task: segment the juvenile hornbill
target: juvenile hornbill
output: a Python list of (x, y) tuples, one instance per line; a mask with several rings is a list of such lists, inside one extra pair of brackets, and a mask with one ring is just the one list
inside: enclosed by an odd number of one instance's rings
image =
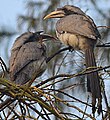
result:
[[(15, 41), (11, 50), (11, 56), (9, 62), (9, 67), (10, 81), (11, 81), (18, 85), (23, 85), (32, 81), (32, 82), (38, 77), (42, 75), (42, 74), (46, 69), (47, 65), (46, 61), (47, 57), (46, 52), (46, 46), (44, 42), (45, 39), (56, 39), (50, 35), (46, 34), (40, 34), (44, 31), (39, 31), (34, 33), (32, 32), (27, 32), (19, 36)], [(5, 101), (0, 104), (0, 111), (6, 106), (12, 103), (15, 100), (12, 98), (7, 98)], [(30, 83), (29, 85), (31, 85)]]
[[(89, 68), (90, 71), (97, 67), (96, 66), (96, 65), (94, 53), (94, 48), (96, 43), (99, 37), (100, 39), (101, 37), (99, 31), (98, 31), (96, 26), (92, 18), (85, 14), (80, 8), (70, 5), (65, 5), (64, 7), (60, 8), (59, 8), (55, 11), (51, 12), (51, 13), (44, 17), (44, 19), (53, 18), (61, 18), (57, 21), (56, 26), (56, 33), (57, 37), (61, 40), (61, 42), (67, 45), (72, 47), (77, 50), (81, 50), (85, 53), (85, 57), (86, 67)], [(97, 106), (98, 108), (98, 112), (99, 114), (102, 110), (102, 100), (101, 91), (100, 82), (98, 74), (98, 72), (93, 72), (89, 74), (87, 74), (87, 88), (88, 92), (91, 92), (92, 96), (92, 112), (95, 113), (96, 107), (96, 101), (98, 98), (98, 102)]]
[(9, 69), (10, 75), (10, 80), (14, 82), (19, 85), (22, 85), (26, 83), (30, 80), (33, 79), (33, 80), (41, 75), (45, 71), (46, 67), (46, 47), (43, 40), (46, 39), (53, 39), (53, 37), (49, 35), (45, 34), (40, 34), (44, 31), (40, 31), (38, 32), (34, 32), (36, 33), (31, 32), (27, 32), (18, 37), (13, 45), (12, 49), (11, 50), (11, 55), (9, 63), (9, 65), (10, 71)]

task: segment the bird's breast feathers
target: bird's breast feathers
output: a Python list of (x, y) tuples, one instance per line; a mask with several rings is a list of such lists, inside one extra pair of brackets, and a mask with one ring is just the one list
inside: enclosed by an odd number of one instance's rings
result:
[(70, 46), (77, 50), (81, 50), (85, 51), (87, 48), (92, 47), (94, 48), (95, 43), (96, 45), (96, 40), (88, 39), (90, 38), (87, 39), (86, 37), (82, 37), (82, 36), (69, 33), (65, 32), (61, 34), (56, 31), (57, 36), (61, 41), (63, 43), (66, 45)]

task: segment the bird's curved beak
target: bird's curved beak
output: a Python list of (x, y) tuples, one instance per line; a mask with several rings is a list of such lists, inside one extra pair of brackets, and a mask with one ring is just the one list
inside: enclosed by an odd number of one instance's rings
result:
[(57, 11), (54, 11), (44, 17), (44, 21), (45, 19), (54, 18), (60, 18), (65, 16), (65, 15), (64, 11), (60, 10), (55, 10)]

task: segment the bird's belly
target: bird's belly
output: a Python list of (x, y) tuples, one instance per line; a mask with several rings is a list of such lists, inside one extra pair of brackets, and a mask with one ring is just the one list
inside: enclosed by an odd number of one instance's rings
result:
[(72, 47), (77, 50), (81, 50), (84, 51), (88, 48), (90, 47), (94, 47), (94, 46), (96, 42), (95, 40), (92, 40), (82, 36), (68, 33), (64, 33), (60, 34), (61, 33), (56, 32), (57, 36), (61, 41), (63, 43), (66, 45), (68, 45)]

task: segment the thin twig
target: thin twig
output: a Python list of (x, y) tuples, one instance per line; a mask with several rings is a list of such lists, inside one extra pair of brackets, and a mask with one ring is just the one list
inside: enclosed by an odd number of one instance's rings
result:
[(24, 105), (23, 107), (20, 101), (19, 100), (19, 104), (22, 115), (22, 119), (25, 120), (26, 111), (25, 110)]
[(103, 45), (96, 45), (96, 47), (110, 47), (110, 45), (106, 44), (101, 44)]
[(110, 26), (97, 26), (97, 28), (105, 28), (110, 29)]
[(8, 98), (0, 104), (0, 113), (2, 111), (11, 104), (17, 99), (10, 98)]
[[(108, 103), (107, 97), (105, 91), (104, 87), (105, 88), (104, 86), (103, 89), (103, 93), (102, 91), (104, 98), (107, 110), (107, 112), (106, 113), (109, 119), (110, 120), (110, 107)], [(103, 84), (104, 84), (104, 83), (103, 82)], [(102, 117), (103, 119), (103, 116)]]
[(5, 63), (1, 57), (0, 58), (0, 59), (7, 73), (9, 73), (9, 72)]
[(63, 94), (64, 95), (69, 97), (70, 98), (74, 99), (74, 100), (79, 102), (90, 107), (92, 107), (92, 105), (91, 105), (86, 102), (84, 102), (76, 98), (71, 95), (69, 95), (69, 94), (57, 89), (48, 89), (46, 90), (50, 90), (58, 92)]
[(51, 120), (49, 116), (46, 111), (42, 105), (40, 105), (43, 111), (44, 111), (44, 115), (46, 116), (48, 120)]
[(83, 71), (79, 73), (75, 74), (60, 74), (47, 79), (41, 82), (34, 87), (40, 87), (45, 84), (49, 82), (50, 81), (54, 80), (54, 79), (63, 77), (70, 78), (71, 78), (84, 75), (88, 74), (99, 71), (110, 68), (110, 66), (104, 66), (106, 67), (102, 67), (94, 69), (90, 71)]
[(31, 106), (31, 104), (24, 101), (21, 101), (26, 105), (36, 113), (44, 120), (48, 120), (41, 114), (43, 113), (40, 112), (35, 108)]
[[(88, 106), (86, 105), (84, 112), (85, 114), (86, 111)], [(87, 104), (89, 100), (89, 94), (87, 98)], [(84, 113), (82, 119), (83, 120), (84, 118)]]
[(57, 55), (60, 55), (58, 54), (64, 51), (69, 50), (70, 50), (70, 46), (68, 47), (66, 47), (58, 51), (51, 56), (47, 58), (46, 62), (48, 63), (51, 59)]
[[(70, 47), (66, 47), (61, 49), (46, 59), (47, 64), (49, 61), (50, 63), (51, 58), (52, 59), (57, 55), (59, 55), (59, 53), (69, 50), (69, 51), (73, 51), (75, 49), (73, 49), (69, 46)], [(106, 43), (101, 45), (96, 45), (96, 47), (110, 47), (110, 45), (107, 45)], [(106, 27), (108, 26), (104, 26), (102, 27)], [(101, 27), (100, 25), (99, 27)], [(110, 28), (110, 27), (109, 26), (109, 28)]]
[(92, 119), (93, 120), (97, 120), (89, 114), (84, 112), (82, 111), (84, 110), (82, 110), (76, 106), (72, 105), (67, 102), (64, 102), (63, 100), (56, 96), (52, 94), (51, 95), (59, 102), (61, 102), (65, 105), (69, 107), (73, 108), (79, 112), (86, 115), (88, 117)]

